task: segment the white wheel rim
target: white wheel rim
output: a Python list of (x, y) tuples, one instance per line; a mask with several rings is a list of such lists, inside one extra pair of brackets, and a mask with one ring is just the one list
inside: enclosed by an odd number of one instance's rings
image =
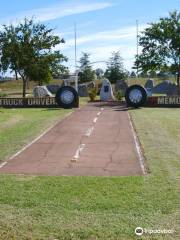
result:
[(135, 103), (139, 103), (142, 99), (143, 95), (142, 97), (142, 92), (138, 89), (133, 89), (129, 94), (129, 98), (131, 101), (131, 102)]
[(64, 91), (63, 91), (60, 97), (62, 102), (66, 104), (71, 104), (72, 103), (74, 99), (74, 95), (71, 91), (67, 90), (66, 90)]

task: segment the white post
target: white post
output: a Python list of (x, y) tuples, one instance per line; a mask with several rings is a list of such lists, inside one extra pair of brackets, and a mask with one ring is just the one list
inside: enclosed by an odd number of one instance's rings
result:
[(75, 88), (78, 93), (78, 74), (76, 70), (75, 79)]
[(76, 21), (74, 24), (75, 41), (75, 88), (78, 93), (78, 78), (77, 63), (77, 34), (76, 25)]
[[(139, 23), (137, 19), (136, 22), (136, 31), (137, 37), (136, 35), (137, 41), (137, 59), (139, 56)], [(137, 64), (137, 80), (139, 77), (139, 67)]]

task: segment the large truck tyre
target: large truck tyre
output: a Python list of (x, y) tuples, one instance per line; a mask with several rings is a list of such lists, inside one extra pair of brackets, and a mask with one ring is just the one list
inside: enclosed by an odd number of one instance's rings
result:
[(79, 107), (79, 97), (77, 92), (73, 87), (67, 86), (63, 86), (65, 87), (62, 87), (57, 91), (56, 96), (56, 101), (60, 107), (68, 109), (69, 108), (75, 108)]
[(129, 87), (128, 87), (125, 94), (125, 97), (127, 105), (128, 106), (137, 108), (142, 106), (146, 103), (147, 99), (147, 93), (144, 87), (143, 87), (139, 85), (133, 85)]

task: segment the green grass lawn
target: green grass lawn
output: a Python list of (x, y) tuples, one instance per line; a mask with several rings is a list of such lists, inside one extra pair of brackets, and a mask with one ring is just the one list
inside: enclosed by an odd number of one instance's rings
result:
[[(19, 240), (32, 239), (57, 239), (61, 240), (80, 239), (114, 239), (130, 240), (133, 239), (180, 239), (180, 213), (179, 209), (180, 195), (179, 188), (180, 184), (179, 180), (180, 174), (179, 170), (180, 150), (180, 109), (157, 109), (146, 108), (129, 111), (132, 117), (145, 152), (146, 160), (150, 173), (146, 176), (122, 177), (57, 177), (0, 175), (0, 239), (4, 240), (15, 239)], [(49, 110), (42, 109), (28, 110), (6, 110), (0, 109), (0, 145), (0, 159), (2, 159), (10, 154), (9, 150), (4, 149), (7, 143), (7, 148), (12, 148), (11, 153), (17, 150), (21, 144), (19, 142), (24, 143), (34, 135), (45, 127), (45, 123), (43, 125), (41, 119), (49, 125), (54, 121), (66, 114), (67, 110)], [(145, 235), (141, 238), (135, 236), (134, 229), (138, 226), (151, 229), (175, 229), (176, 232), (172, 235)], [(13, 116), (17, 116), (15, 120), (11, 120)], [(22, 125), (24, 130), (20, 130)]]
[[(22, 80), (10, 80), (12, 81), (7, 81), (1, 82), (0, 80), (0, 95), (2, 95), (2, 97), (5, 93), (6, 97), (22, 97), (22, 93), (23, 85)], [(37, 82), (31, 81), (29, 83), (29, 87), (27, 89), (27, 94), (32, 94), (32, 91), (34, 87), (38, 85)], [(57, 80), (53, 80), (50, 84), (56, 84), (60, 85), (62, 84), (62, 80), (58, 79)]]

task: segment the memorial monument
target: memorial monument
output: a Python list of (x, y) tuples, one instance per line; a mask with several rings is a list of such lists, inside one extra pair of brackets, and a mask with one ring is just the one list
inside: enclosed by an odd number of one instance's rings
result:
[(104, 79), (100, 92), (100, 100), (103, 101), (111, 101), (115, 99), (114, 96), (111, 83), (110, 82), (108, 79)]
[(49, 90), (48, 90), (46, 86), (36, 86), (35, 88), (34, 86), (33, 92), (33, 96), (36, 97), (52, 97), (53, 96)]

